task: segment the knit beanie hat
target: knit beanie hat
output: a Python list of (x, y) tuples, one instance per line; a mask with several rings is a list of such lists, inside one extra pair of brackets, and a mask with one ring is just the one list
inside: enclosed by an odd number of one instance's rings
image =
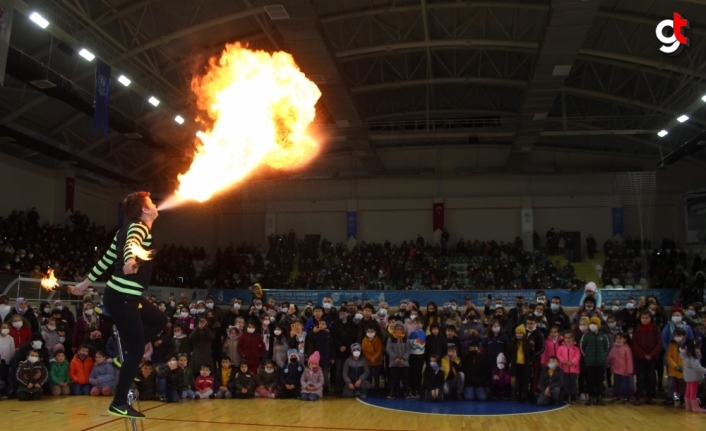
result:
[(590, 282), (585, 285), (585, 290), (588, 291), (596, 292), (597, 291), (597, 287), (595, 283), (594, 282)]
[(401, 329), (404, 333), (405, 328), (403, 323), (401, 322), (396, 322), (394, 326), (394, 330)]
[(505, 364), (507, 363), (505, 355), (503, 353), (499, 353), (497, 357), (496, 363), (498, 364), (502, 363)]
[(318, 351), (314, 351), (310, 356), (307, 363), (310, 364), (313, 362), (314, 362), (318, 364), (320, 359), (320, 355)]
[(595, 316), (589, 319), (589, 324), (596, 324), (600, 329), (601, 325), (601, 319)]
[(521, 333), (524, 335), (526, 335), (526, 327), (522, 324), (516, 327), (515, 332), (516, 333)]
[(358, 343), (353, 343), (350, 347), (351, 351), (361, 351), (361, 345)]

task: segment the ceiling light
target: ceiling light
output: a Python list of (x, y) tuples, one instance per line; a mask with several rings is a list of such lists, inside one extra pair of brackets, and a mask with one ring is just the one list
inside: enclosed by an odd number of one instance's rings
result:
[(661, 130), (658, 134), (659, 137), (663, 137), (667, 135), (668, 133), (669, 132), (665, 130)]
[(127, 87), (128, 86), (131, 84), (131, 80), (125, 76), (124, 75), (120, 75), (120, 76), (118, 79), (119, 82), (123, 85)]
[(682, 123), (688, 120), (690, 118), (686, 115), (681, 115), (681, 116), (677, 118), (677, 122), (678, 120), (681, 124)]
[(28, 17), (39, 26), (44, 29), (49, 25), (49, 22), (38, 13), (34, 12)]
[(178, 115), (174, 118), (175, 122), (176, 122), (181, 125), (182, 124), (185, 122), (184, 118), (179, 115)]
[(706, 102), (706, 95), (702, 96), (701, 100), (704, 102)]
[(83, 48), (79, 51), (79, 55), (89, 61), (93, 61), (95, 59), (95, 55), (91, 53), (91, 52), (84, 48)]
[(148, 100), (149, 103), (156, 107), (157, 106), (160, 104), (160, 101), (156, 98), (153, 96), (151, 96)]

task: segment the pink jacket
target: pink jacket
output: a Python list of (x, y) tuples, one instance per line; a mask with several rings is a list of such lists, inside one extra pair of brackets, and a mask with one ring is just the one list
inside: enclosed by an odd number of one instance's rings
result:
[(563, 337), (559, 335), (555, 343), (551, 338), (547, 337), (544, 344), (544, 350), (540, 359), (542, 365), (546, 365), (550, 357), (554, 356), (558, 356), (558, 349), (563, 343)]
[[(557, 356), (562, 369), (565, 373), (580, 374), (580, 366), (581, 352), (579, 348), (573, 342), (571, 345), (563, 344), (558, 347), (557, 352)], [(569, 361), (575, 364), (570, 366), (564, 364), (565, 361)]]
[(633, 357), (631, 348), (627, 344), (619, 345), (615, 344), (607, 356), (606, 364), (610, 366), (613, 374), (624, 376), (630, 376), (634, 374), (633, 365)]

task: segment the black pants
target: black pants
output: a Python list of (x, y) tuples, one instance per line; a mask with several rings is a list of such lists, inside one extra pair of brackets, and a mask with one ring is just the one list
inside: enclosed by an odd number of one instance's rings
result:
[(525, 364), (515, 364), (515, 387), (513, 391), (513, 398), (517, 401), (522, 401), (530, 398), (530, 386), (532, 374), (532, 366)]
[(638, 398), (645, 397), (651, 398), (655, 396), (656, 389), (655, 386), (655, 360), (646, 360), (642, 359), (640, 360), (636, 360), (636, 367), (637, 383), (635, 396)]
[(126, 404), (128, 391), (139, 369), (139, 365), (147, 342), (151, 342), (166, 326), (168, 320), (166, 315), (144, 297), (140, 296), (121, 293), (107, 286), (104, 295), (104, 304), (111, 316), (118, 331), (122, 348), (123, 362), (115, 390), (114, 403), (118, 405)]
[(389, 393), (392, 395), (396, 395), (400, 390), (400, 384), (402, 394), (406, 394), (408, 391), (408, 367), (388, 367), (389, 377), (389, 383), (390, 381)]
[(410, 390), (416, 393), (420, 392), (422, 383), (423, 368), (425, 361), (424, 355), (412, 355), (412, 353), (409, 357), (409, 380)]
[(600, 397), (604, 391), (603, 382), (604, 377), (605, 373), (605, 366), (592, 366), (586, 365), (586, 372), (587, 392), (590, 397)]

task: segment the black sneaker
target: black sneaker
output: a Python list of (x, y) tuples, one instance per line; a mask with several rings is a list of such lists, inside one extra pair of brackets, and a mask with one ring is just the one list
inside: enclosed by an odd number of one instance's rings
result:
[(121, 405), (123, 406), (118, 406), (113, 403), (112, 402), (108, 410), (108, 413), (114, 416), (133, 419), (144, 419), (145, 417), (142, 413), (136, 410), (131, 406), (127, 404)]

